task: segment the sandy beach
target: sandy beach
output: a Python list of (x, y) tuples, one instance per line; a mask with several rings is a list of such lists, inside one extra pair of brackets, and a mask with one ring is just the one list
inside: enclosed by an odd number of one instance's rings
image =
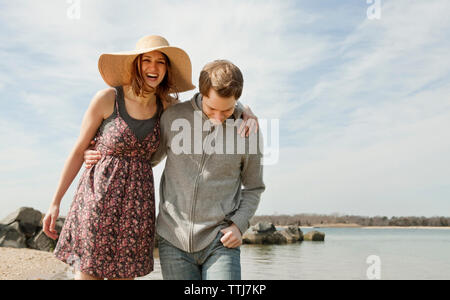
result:
[[(74, 274), (71, 267), (55, 258), (53, 253), (24, 248), (20, 249), (0, 247), (0, 280), (70, 280), (74, 278)], [(162, 279), (159, 268), (155, 266), (155, 271), (143, 278), (152, 279)], [(159, 257), (158, 249), (154, 249), (154, 255), (153, 255), (156, 261)]]
[(44, 280), (63, 279), (68, 277), (68, 272), (70, 273), (71, 269), (64, 263), (56, 259), (52, 253), (48, 252), (40, 251), (29, 249), (17, 249), (0, 247), (0, 280)]

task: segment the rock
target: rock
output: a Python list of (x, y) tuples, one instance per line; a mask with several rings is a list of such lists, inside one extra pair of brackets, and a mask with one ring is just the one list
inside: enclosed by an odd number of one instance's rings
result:
[(17, 210), (9, 215), (4, 219), (0, 223), (7, 225), (13, 224), (15, 222), (19, 222), (21, 231), (25, 234), (28, 238), (33, 236), (41, 225), (41, 221), (43, 216), (41, 212), (28, 207), (22, 207)]
[(36, 236), (28, 240), (28, 246), (33, 249), (44, 251), (53, 252), (56, 246), (56, 241), (51, 239), (45, 235), (45, 234), (42, 229)]
[(263, 244), (285, 244), (288, 242), (285, 236), (279, 232), (277, 232), (279, 231), (268, 234), (267, 234), (266, 238), (263, 240)]
[(61, 217), (59, 218), (58, 218), (55, 225), (55, 229), (59, 235), (61, 233), (63, 226), (65, 222), (65, 218)]
[(258, 234), (250, 231), (249, 229), (248, 231), (246, 231), (242, 237), (242, 243), (245, 244), (263, 244), (263, 241), (264, 237), (262, 234)]
[(7, 226), (3, 226), (3, 227), (0, 232), (0, 247), (21, 248), (27, 248), (26, 242), (26, 238), (25, 234), (21, 231), (19, 222), (13, 222), (13, 223)]
[(289, 226), (289, 227), (279, 232), (286, 238), (288, 243), (293, 243), (301, 241), (303, 241), (303, 233), (300, 228), (299, 228), (295, 226)]
[(302, 230), (297, 226), (290, 225), (286, 230), (289, 234), (290, 234), (298, 241), (303, 241), (304, 238)]
[(9, 215), (0, 222), (1, 223), (7, 225), (11, 224), (14, 222), (18, 221), (22, 223), (32, 224), (38, 227), (42, 218), (42, 213), (32, 208), (26, 207), (22, 207), (17, 210)]
[(260, 233), (271, 233), (276, 232), (276, 229), (273, 223), (265, 222), (260, 222), (253, 226), (252, 227), (253, 231)]
[(292, 243), (303, 240), (303, 234), (301, 230), (297, 227), (291, 226), (286, 229), (279, 231), (276, 230), (274, 224), (266, 222), (258, 223), (250, 228), (244, 233), (243, 238), (243, 244), (281, 244)]
[(269, 234), (261, 233), (257, 233), (250, 231), (249, 233), (248, 231), (243, 235), (242, 240), (243, 238), (243, 244), (284, 244), (288, 242), (285, 236), (284, 236), (279, 232), (267, 233)]
[(310, 231), (304, 235), (304, 240), (307, 241), (324, 241), (325, 237), (325, 234), (321, 232), (315, 231)]

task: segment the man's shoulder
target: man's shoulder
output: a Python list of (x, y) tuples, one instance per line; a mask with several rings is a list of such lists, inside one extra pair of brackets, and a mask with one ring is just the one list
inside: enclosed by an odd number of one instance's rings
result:
[(166, 109), (161, 117), (167, 120), (171, 120), (185, 116), (186, 116), (187, 113), (192, 113), (193, 111), (193, 107), (190, 100), (188, 101), (180, 102), (173, 105)]

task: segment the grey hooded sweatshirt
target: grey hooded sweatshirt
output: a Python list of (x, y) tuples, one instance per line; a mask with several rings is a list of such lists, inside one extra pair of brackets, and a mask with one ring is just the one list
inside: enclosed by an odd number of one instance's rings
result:
[(241, 106), (237, 106), (232, 116), (221, 125), (212, 126), (208, 118), (202, 111), (202, 96), (199, 92), (189, 101), (177, 104), (167, 109), (161, 117), (161, 139), (159, 148), (152, 157), (152, 166), (156, 165), (167, 156), (166, 164), (160, 181), (160, 202), (156, 228), (158, 234), (177, 248), (190, 253), (199, 251), (207, 247), (222, 229), (233, 223), (237, 225), (242, 234), (248, 229), (250, 219), (254, 214), (259, 203), (261, 194), (265, 189), (263, 181), (262, 152), (262, 138), (260, 132), (243, 139), (237, 132), (236, 120), (240, 120), (242, 113)]

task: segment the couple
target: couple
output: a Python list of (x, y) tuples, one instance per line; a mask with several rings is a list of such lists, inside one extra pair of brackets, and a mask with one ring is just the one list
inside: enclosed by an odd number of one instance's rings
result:
[[(230, 145), (223, 145), (226, 152), (213, 153), (204, 148), (220, 131), (244, 118), (254, 117), (249, 109), (245, 111), (237, 101), (242, 94), (243, 78), (240, 69), (228, 61), (215, 61), (206, 65), (199, 76), (199, 92), (189, 101), (178, 103), (177, 93), (193, 89), (189, 56), (180, 48), (171, 47), (163, 37), (149, 36), (139, 40), (136, 51), (102, 55), (99, 60), (99, 70), (106, 83), (113, 87), (99, 92), (92, 101), (84, 117), (79, 138), (64, 167), (56, 193), (43, 222), (44, 232), (52, 239), (58, 238), (55, 226), (61, 200), (82, 166), (84, 154), (88, 166), (83, 173), (55, 250), (56, 258), (75, 267), (76, 279), (132, 279), (149, 274), (153, 269), (153, 250), (156, 230), (159, 236), (159, 252), (163, 279), (241, 279), (239, 247), (242, 243), (242, 235), (249, 226), (249, 220), (254, 214), (265, 187), (262, 178), (261, 150), (249, 152), (248, 128), (232, 126), (233, 153), (229, 154)], [(159, 216), (155, 221), (155, 200), (152, 167), (168, 156), (161, 180)], [(200, 151), (180, 151), (179, 136), (175, 124), (181, 120), (191, 128), (183, 133), (183, 150), (200, 143)], [(95, 151), (86, 151), (92, 139), (96, 139)], [(195, 132), (195, 121), (201, 119), (200, 132)], [(236, 151), (240, 141), (244, 141), (245, 151)]]

